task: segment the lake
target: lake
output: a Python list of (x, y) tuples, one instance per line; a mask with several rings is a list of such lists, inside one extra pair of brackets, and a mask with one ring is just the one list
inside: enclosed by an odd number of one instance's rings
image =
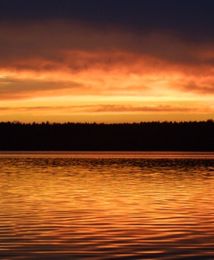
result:
[(37, 153), (0, 153), (0, 259), (171, 259), (214, 259), (214, 153), (201, 153), (149, 152), (139, 153), (123, 152), (113, 153), (109, 152)]

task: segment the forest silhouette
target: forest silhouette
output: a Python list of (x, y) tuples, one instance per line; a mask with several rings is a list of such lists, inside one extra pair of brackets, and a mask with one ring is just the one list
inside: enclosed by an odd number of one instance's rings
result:
[(149, 122), (135, 123), (113, 124), (83, 123), (31, 123), (9, 122), (4, 122), (0, 123), (0, 150), (3, 151), (214, 151), (214, 120), (197, 122)]

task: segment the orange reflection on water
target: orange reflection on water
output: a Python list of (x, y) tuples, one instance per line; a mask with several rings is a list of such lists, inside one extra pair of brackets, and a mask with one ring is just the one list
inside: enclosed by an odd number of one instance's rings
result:
[(214, 159), (199, 158), (191, 159), (190, 155), (184, 154), (183, 159), (167, 158), (157, 159), (158, 153), (152, 155), (157, 158), (153, 160), (151, 154), (147, 154), (141, 157), (138, 153), (137, 158), (119, 158), (115, 154), (86, 156), (82, 154), (84, 158), (78, 158), (77, 154), (60, 154), (60, 155), (48, 154), (1, 156), (0, 161), (1, 172), (0, 195), (0, 204), (1, 208), (0, 219), (0, 251), (3, 256), (9, 255), (11, 259), (21, 256), (27, 259), (39, 257), (63, 257), (84, 258), (91, 257), (101, 259), (125, 257), (131, 257), (135, 259), (155, 258), (168, 259), (183, 257), (197, 257), (201, 256), (208, 259), (214, 255), (213, 247), (214, 223), (214, 194), (213, 190), (214, 180)]

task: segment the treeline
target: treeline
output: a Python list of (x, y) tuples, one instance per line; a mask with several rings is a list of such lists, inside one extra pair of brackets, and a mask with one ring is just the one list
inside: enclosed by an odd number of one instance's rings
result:
[(0, 150), (5, 151), (15, 151), (22, 150), (27, 151), (32, 150), (51, 151), (64, 151), (68, 150), (73, 151), (96, 151), (100, 150), (117, 151), (128, 150), (143, 151), (148, 150), (162, 151), (166, 150), (177, 151), (214, 151), (214, 120), (209, 120), (200, 122), (152, 122), (124, 124), (68, 123), (33, 123), (29, 124), (14, 122), (0, 123)]

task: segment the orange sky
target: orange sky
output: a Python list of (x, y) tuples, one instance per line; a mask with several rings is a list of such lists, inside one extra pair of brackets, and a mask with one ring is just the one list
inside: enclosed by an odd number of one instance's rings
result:
[(44, 23), (18, 24), (0, 23), (1, 39), (4, 43), (0, 48), (1, 59), (0, 64), (0, 121), (16, 120), (29, 122), (36, 121), (53, 121), (62, 122), (66, 121), (83, 122), (130, 122), (158, 120), (206, 120), (214, 117), (214, 68), (210, 60), (214, 59), (214, 49), (212, 45), (202, 43), (198, 45), (183, 40), (170, 33), (158, 32), (142, 35), (118, 29), (102, 30), (84, 24), (61, 21), (48, 21)]

